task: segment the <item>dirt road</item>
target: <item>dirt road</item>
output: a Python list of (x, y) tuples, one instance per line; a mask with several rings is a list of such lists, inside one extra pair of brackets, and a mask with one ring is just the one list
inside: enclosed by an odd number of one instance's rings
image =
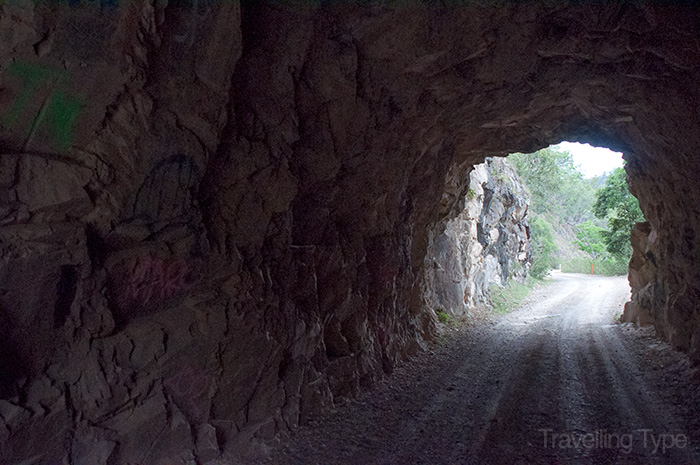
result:
[(611, 323), (630, 293), (626, 278), (605, 278), (556, 273), (553, 283), (535, 292), (521, 309), (503, 317), (450, 334), (434, 351), (422, 355), (395, 373), (387, 384), (346, 405), (319, 424), (302, 428), (288, 444), (275, 451), (269, 464), (529, 464), (700, 464), (699, 406), (700, 400), (696, 370), (690, 366), (686, 358), (653, 337), (653, 330)]

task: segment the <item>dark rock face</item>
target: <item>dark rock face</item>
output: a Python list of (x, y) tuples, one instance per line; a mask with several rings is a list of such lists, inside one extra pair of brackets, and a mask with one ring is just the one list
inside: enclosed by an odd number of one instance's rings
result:
[(654, 288), (662, 283), (656, 281), (658, 276), (656, 263), (657, 263), (658, 250), (655, 246), (657, 234), (652, 232), (649, 223), (637, 223), (631, 234), (631, 242), (633, 249), (633, 255), (629, 265), (629, 281), (633, 291), (631, 301), (626, 303), (622, 321), (633, 322), (643, 325), (648, 324), (653, 324), (656, 320), (655, 310), (659, 309), (658, 302), (655, 306), (654, 299), (659, 292)]
[(486, 162), (475, 166), (469, 175), (469, 182), (464, 201), (464, 210), (454, 218), (435, 227), (427, 252), (424, 267), (425, 307), (455, 315), (467, 313), (470, 308), (486, 304), (490, 286), (505, 285), (509, 278), (521, 279), (525, 277), (530, 265), (531, 257), (527, 216), (529, 204), (529, 197), (515, 170), (502, 158), (489, 158)]
[(700, 186), (697, 182), (700, 124), (698, 101), (700, 14), (696, 9), (638, 5), (445, 7), (440, 4), (398, 6), (252, 2), (40, 2), (11, 0), (0, 6), (0, 144), (0, 387), (0, 462), (9, 463), (175, 463), (197, 457), (202, 463), (221, 454), (255, 454), (303, 421), (377, 381), (431, 337), (435, 324), (424, 302), (424, 261), (432, 229), (463, 211), (466, 173), (486, 156), (535, 150), (566, 138), (624, 150), (633, 193), (640, 199), (657, 251), (648, 311), (661, 334), (678, 347), (696, 353), (700, 350), (699, 210)]

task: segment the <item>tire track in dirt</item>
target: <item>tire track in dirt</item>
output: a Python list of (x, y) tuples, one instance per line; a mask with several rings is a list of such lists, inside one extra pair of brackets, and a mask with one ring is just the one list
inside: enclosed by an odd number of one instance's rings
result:
[[(474, 326), (445, 341), (431, 353), (423, 354), (396, 371), (387, 383), (340, 408), (323, 422), (300, 429), (290, 442), (274, 451), (269, 459), (250, 463), (322, 465), (339, 464), (377, 465), (402, 464), (510, 464), (698, 464), (698, 443), (653, 451), (652, 437), (659, 440), (661, 434), (687, 434), (692, 441), (699, 441), (689, 418), (697, 418), (700, 389), (688, 374), (686, 391), (698, 391), (698, 397), (687, 396), (659, 382), (661, 368), (653, 366), (646, 332), (610, 324), (629, 292), (625, 279), (558, 274), (551, 285), (535, 293), (537, 298), (522, 308), (491, 323)], [(681, 355), (660, 346), (656, 352), (664, 354), (664, 360), (680, 360)]]

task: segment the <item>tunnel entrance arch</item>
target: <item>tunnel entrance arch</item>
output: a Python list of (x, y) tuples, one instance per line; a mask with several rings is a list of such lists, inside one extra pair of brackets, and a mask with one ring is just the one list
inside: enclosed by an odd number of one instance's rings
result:
[(622, 154), (605, 148), (598, 148), (587, 145), (564, 142), (530, 154), (514, 153), (506, 158), (515, 168), (527, 188), (530, 199), (529, 219), (532, 224), (530, 229), (535, 252), (533, 270), (535, 275), (542, 276), (548, 268), (556, 267), (566, 272), (588, 273), (606, 275), (626, 275), (632, 252), (630, 244), (630, 234), (636, 223), (645, 221), (637, 200), (629, 191)]
[[(609, 276), (627, 276), (631, 255), (630, 234), (636, 223), (645, 221), (636, 201), (628, 189), (621, 154), (609, 150), (571, 144), (577, 155), (558, 144), (529, 154), (517, 153), (504, 158), (491, 156), (483, 163), (474, 166), (468, 174), (465, 198), (459, 214), (444, 223), (444, 229), (433, 238), (427, 251), (425, 273), (428, 305), (443, 321), (451, 317), (461, 318), (490, 306), (501, 313), (507, 308), (514, 309), (526, 291), (524, 284), (546, 278), (551, 270)], [(582, 173), (581, 161), (588, 162), (588, 178)]]

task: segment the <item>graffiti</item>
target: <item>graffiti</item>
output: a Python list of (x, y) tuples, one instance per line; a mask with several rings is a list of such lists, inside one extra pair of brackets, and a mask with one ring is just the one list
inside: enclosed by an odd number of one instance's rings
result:
[(83, 106), (83, 98), (71, 96), (66, 92), (68, 77), (65, 72), (39, 65), (23, 62), (16, 62), (9, 65), (8, 72), (12, 75), (22, 80), (23, 86), (13, 103), (2, 119), (3, 125), (9, 128), (15, 126), (36, 98), (42, 94), (41, 90), (45, 88), (48, 84), (51, 91), (50, 95), (42, 101), (30, 124), (22, 129), (28, 133), (24, 145), (25, 150), (36, 134), (43, 129), (47, 130), (54, 140), (59, 151), (67, 151), (72, 142), (74, 126)]
[(166, 377), (163, 383), (164, 387), (175, 403), (183, 412), (197, 422), (202, 422), (206, 421), (205, 411), (200, 407), (209, 387), (208, 378), (203, 372), (195, 367), (192, 363), (185, 361), (180, 364), (170, 375)]
[(152, 254), (148, 254), (119, 260), (109, 267), (108, 290), (111, 310), (117, 330), (121, 328), (135, 318), (145, 316), (168, 308), (172, 308), (180, 304), (185, 295), (193, 289), (197, 281), (196, 274), (202, 264), (198, 259), (166, 258), (160, 258)]
[(147, 256), (134, 261), (131, 268), (132, 273), (128, 282), (126, 293), (128, 299), (144, 304), (151, 302), (155, 299), (164, 300), (172, 297), (186, 290), (188, 286), (187, 278), (188, 268), (187, 263), (183, 260), (177, 260), (169, 262), (152, 256)]
[(198, 182), (198, 168), (190, 156), (183, 155), (176, 155), (161, 162), (150, 171), (137, 193), (133, 208), (133, 219), (140, 219), (146, 221), (166, 221), (185, 216), (189, 213), (195, 197), (194, 190)]

